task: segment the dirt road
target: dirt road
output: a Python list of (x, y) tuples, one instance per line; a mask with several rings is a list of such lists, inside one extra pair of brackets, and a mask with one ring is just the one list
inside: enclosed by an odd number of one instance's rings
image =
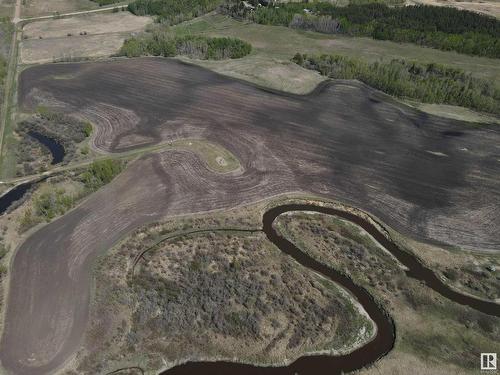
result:
[(53, 15), (40, 16), (24, 18), (20, 18), (20, 9), (17, 13), (17, 2), (16, 5), (16, 15), (13, 21), (15, 23), (23, 21), (36, 21), (57, 18), (70, 17), (75, 16), (95, 13), (111, 11), (114, 9), (121, 9), (127, 5), (114, 6), (104, 7), (96, 9), (90, 10), (72, 12)]
[(50, 98), (50, 105), (86, 117), (98, 126), (94, 146), (109, 152), (125, 151), (182, 137), (204, 138), (228, 148), (240, 161), (243, 168), (238, 173), (218, 174), (209, 171), (204, 163), (190, 152), (165, 151), (139, 159), (108, 186), (94, 194), (76, 209), (33, 234), (18, 250), (13, 262), (4, 334), (0, 346), (1, 364), (16, 374), (46, 374), (61, 366), (80, 345), (87, 322), (91, 267), (96, 257), (136, 227), (169, 216), (229, 208), (287, 192), (300, 191), (336, 199), (368, 211), (395, 228), (416, 238), (480, 250), (500, 251), (500, 243), (500, 133), (497, 127), (474, 128), (454, 121), (439, 119), (387, 101), (385, 96), (356, 83), (346, 82), (324, 85), (307, 97), (273, 93), (191, 66), (165, 59), (136, 59), (102, 63), (37, 66), (24, 71), (20, 81), (20, 104), (27, 107), (35, 106)]

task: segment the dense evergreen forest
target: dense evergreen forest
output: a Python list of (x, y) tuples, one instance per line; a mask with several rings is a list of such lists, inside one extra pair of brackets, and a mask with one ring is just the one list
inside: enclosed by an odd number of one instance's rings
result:
[(500, 21), (491, 17), (471, 12), (448, 7), (438, 7), (423, 5), (413, 6), (391, 7), (381, 3), (351, 4), (345, 7), (339, 7), (326, 2), (312, 2), (310, 3), (288, 3), (277, 6), (261, 7), (249, 11), (234, 3), (225, 5), (221, 7), (222, 12), (234, 16), (247, 18), (261, 24), (288, 26), (298, 28), (328, 33), (343, 33), (358, 36), (370, 36), (376, 39), (392, 40), (399, 42), (409, 42), (445, 50), (452, 50), (467, 54), (500, 58)]
[(126, 40), (119, 53), (119, 55), (130, 57), (135, 57), (149, 55), (171, 57), (179, 55), (187, 56), (191, 58), (218, 60), (225, 59), (240, 58), (249, 54), (252, 48), (250, 44), (239, 39), (234, 38), (218, 37), (213, 38), (201, 36), (195, 36), (189, 35), (180, 37), (171, 34), (169, 31), (162, 28), (158, 28), (152, 32), (135, 37)]
[(306, 68), (315, 70), (328, 77), (339, 79), (357, 79), (375, 88), (397, 97), (416, 99), (422, 102), (433, 103), (439, 103), (462, 106), (481, 111), (500, 114), (500, 90), (488, 82), (471, 76), (463, 71), (435, 64), (423, 64), (401, 60), (393, 60), (387, 63), (376, 62), (370, 63), (337, 55), (308, 56), (297, 53), (291, 61)]
[(128, 5), (129, 11), (137, 15), (157, 15), (160, 21), (172, 25), (194, 18), (214, 10), (221, 4), (223, 0), (135, 0)]

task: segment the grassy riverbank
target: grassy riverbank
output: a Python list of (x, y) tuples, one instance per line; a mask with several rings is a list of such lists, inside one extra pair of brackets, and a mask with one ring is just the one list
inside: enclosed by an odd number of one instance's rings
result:
[[(266, 202), (225, 212), (174, 219), (151, 225), (136, 231), (99, 260), (95, 273), (97, 277), (91, 327), (86, 336), (86, 349), (80, 352), (81, 361), (76, 370), (84, 373), (96, 371), (95, 364), (106, 363), (105, 372), (139, 363), (149, 370), (162, 368), (184, 358), (236, 358), (245, 362), (267, 364), (287, 362), (307, 352), (322, 351), (345, 352), (364, 343), (374, 332), (366, 318), (337, 286), (297, 264), (268, 242), (263, 233), (259, 231), (262, 210)], [(161, 243), (147, 252), (132, 272), (133, 261), (138, 253), (172, 233), (187, 232), (203, 228), (215, 231), (182, 236)], [(258, 230), (254, 232), (241, 232), (237, 229)], [(123, 305), (126, 300), (135, 302)], [(321, 335), (316, 331), (321, 326)], [(120, 311), (117, 317), (113, 311)]]
[[(419, 368), (426, 373), (440, 373), (444, 371), (456, 373), (475, 373), (480, 352), (487, 349), (496, 350), (500, 349), (500, 319), (480, 313), (470, 308), (450, 302), (422, 284), (407, 277), (394, 259), (386, 252), (374, 243), (368, 235), (357, 227), (335, 218), (319, 214), (294, 213), (279, 217), (277, 223), (279, 231), (301, 248), (320, 261), (346, 273), (358, 284), (366, 288), (389, 312), (396, 322), (397, 338), (395, 349), (389, 354), (389, 360), (381, 362), (378, 367), (385, 372), (393, 371), (395, 366), (405, 367), (412, 362), (417, 363)], [(392, 358), (406, 358), (407, 363), (397, 364)]]

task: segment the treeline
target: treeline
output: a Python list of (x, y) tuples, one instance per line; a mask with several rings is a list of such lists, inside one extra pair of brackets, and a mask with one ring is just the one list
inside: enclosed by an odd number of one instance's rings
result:
[[(44, 221), (49, 222), (56, 217), (64, 214), (78, 203), (84, 197), (110, 182), (125, 168), (125, 162), (119, 160), (109, 159), (95, 161), (76, 176), (76, 180), (84, 184), (84, 189), (76, 193), (72, 191), (67, 191), (63, 188), (55, 188), (52, 186), (45, 191), (34, 196), (33, 201), (33, 207), (28, 207), (19, 219), (18, 233), (22, 233), (36, 225)], [(57, 184), (57, 179), (53, 181)]]
[(88, 191), (94, 191), (107, 184), (113, 180), (123, 169), (125, 165), (122, 161), (113, 159), (103, 159), (105, 160), (94, 161), (87, 169), (87, 170), (80, 175), (80, 180), (84, 183), (85, 187)]
[(500, 58), (500, 21), (492, 17), (454, 8), (422, 5), (397, 7), (389, 7), (383, 3), (350, 4), (344, 8), (325, 2), (314, 2), (312, 3), (293, 3), (281, 4), (277, 7), (258, 7), (254, 10), (243, 10), (235, 3), (221, 7), (222, 12), (238, 17), (244, 17), (260, 24), (287, 26), (327, 33), (343, 33), (356, 36), (370, 36), (376, 39), (392, 40), (399, 42), (409, 42), (445, 50), (453, 50), (461, 53)]
[(157, 15), (160, 22), (172, 25), (197, 17), (214, 10), (221, 4), (223, 0), (135, 0), (128, 5), (128, 10), (136, 15)]
[(318, 71), (323, 75), (337, 79), (357, 79), (373, 87), (396, 97), (416, 99), (422, 102), (456, 105), (491, 113), (500, 114), (500, 90), (487, 81), (473, 77), (463, 71), (431, 63), (424, 64), (402, 60), (393, 60), (387, 63), (377, 62), (371, 63), (338, 55), (307, 56), (298, 53), (293, 57), (292, 61), (306, 68)]
[(165, 30), (160, 29), (140, 36), (131, 38), (125, 41), (118, 55), (130, 57), (147, 56), (158, 56), (171, 57), (179, 55), (187, 56), (191, 58), (216, 60), (242, 58), (251, 52), (252, 48), (250, 44), (239, 39), (234, 38), (218, 37), (213, 38), (201, 36), (176, 36)]

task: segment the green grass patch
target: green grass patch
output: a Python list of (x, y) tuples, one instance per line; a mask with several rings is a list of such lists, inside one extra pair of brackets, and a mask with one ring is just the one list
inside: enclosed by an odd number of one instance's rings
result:
[[(264, 58), (272, 58), (289, 61), (297, 51), (311, 55), (328, 54), (339, 54), (372, 62), (378, 61), (389, 62), (394, 59), (404, 59), (426, 64), (431, 63), (440, 64), (470, 72), (473, 76), (486, 79), (500, 87), (500, 66), (497, 59), (465, 55), (452, 52), (423, 47), (413, 44), (379, 40), (363, 37), (351, 37), (340, 34), (330, 35), (284, 27), (263, 25), (240, 21), (221, 15), (208, 15), (176, 26), (172, 28), (176, 35), (191, 35), (222, 36), (238, 38), (250, 43), (253, 48), (252, 56), (258, 55)], [(255, 64), (255, 75), (260, 71), (260, 66)]]
[(414, 43), (444, 50), (452, 50), (467, 54), (500, 58), (500, 21), (488, 16), (455, 8), (423, 5), (395, 7), (390, 7), (385, 4), (377, 2), (356, 4), (350, 4), (344, 7), (337, 6), (329, 2), (282, 3), (278, 6), (258, 7), (253, 11), (243, 10), (236, 2), (223, 7), (225, 13), (238, 17), (243, 17), (260, 24), (291, 27), (328, 33), (340, 33), (358, 36), (369, 36), (375, 39)]
[(55, 217), (63, 214), (74, 205), (75, 197), (72, 195), (67, 195), (64, 189), (56, 189), (56, 190), (45, 192), (37, 196), (34, 200), (35, 214), (40, 217), (44, 218), (46, 221), (50, 221)]

